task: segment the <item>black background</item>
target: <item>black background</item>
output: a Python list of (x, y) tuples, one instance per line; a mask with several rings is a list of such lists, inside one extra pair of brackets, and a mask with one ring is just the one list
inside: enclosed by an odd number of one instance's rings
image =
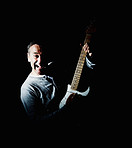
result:
[[(14, 9), (10, 11), (3, 17), (2, 26), (3, 34), (1, 34), (3, 40), (3, 47), (2, 54), (4, 58), (2, 63), (4, 63), (3, 73), (6, 77), (3, 86), (3, 95), (4, 107), (2, 115), (4, 111), (3, 121), (4, 125), (6, 122), (6, 127), (9, 131), (13, 129), (19, 131), (23, 127), (23, 123), (26, 117), (25, 116), (22, 105), (20, 99), (20, 88), (29, 73), (31, 69), (26, 56), (27, 50), (26, 48), (30, 41), (36, 40), (42, 43), (47, 50), (47, 61), (52, 61), (56, 64), (57, 68), (53, 73), (56, 78), (59, 87), (61, 87), (65, 91), (60, 93), (63, 97), (67, 88), (67, 84), (71, 84), (71, 83), (80, 53), (81, 50), (80, 43), (82, 44), (85, 37), (85, 31), (89, 21), (95, 18), (97, 27), (97, 18), (96, 14), (95, 5), (81, 4), (70, 4), (61, 2), (61, 5), (56, 3), (48, 4), (35, 3), (29, 4), (20, 3), (11, 8)], [(95, 69), (90, 70), (84, 67), (82, 75), (79, 86), (79, 91), (85, 91), (90, 84), (91, 88), (89, 96), (80, 106), (79, 109), (85, 111), (84, 115), (79, 119), (79, 127), (75, 125), (76, 128), (80, 128), (80, 130), (84, 130), (84, 128), (91, 131), (95, 131), (99, 125), (99, 120), (100, 116), (98, 110), (97, 80), (97, 69), (98, 65), (97, 58), (97, 30), (92, 37), (90, 47), (93, 53), (93, 57), (91, 59), (92, 62), (96, 64)]]

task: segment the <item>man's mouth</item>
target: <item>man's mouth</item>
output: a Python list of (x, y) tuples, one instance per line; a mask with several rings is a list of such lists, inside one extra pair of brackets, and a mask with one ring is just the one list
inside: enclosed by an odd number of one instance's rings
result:
[(38, 70), (42, 69), (41, 65), (34, 64), (34, 69), (40, 69)]
[(53, 64), (53, 60), (52, 62), (49, 62), (46, 66), (44, 65), (40, 65), (35, 62), (34, 65), (34, 69), (38, 69), (39, 70), (44, 69)]

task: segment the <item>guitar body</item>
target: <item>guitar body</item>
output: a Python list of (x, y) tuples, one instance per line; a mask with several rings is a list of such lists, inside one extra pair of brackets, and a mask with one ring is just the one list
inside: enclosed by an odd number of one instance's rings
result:
[(61, 101), (59, 105), (59, 108), (62, 108), (66, 103), (70, 95), (74, 93), (74, 94), (78, 94), (83, 96), (87, 96), (90, 90), (90, 87), (88, 87), (88, 89), (84, 92), (80, 92), (76, 90), (73, 90), (71, 89), (71, 85), (68, 84), (67, 89), (67, 91), (64, 97)]

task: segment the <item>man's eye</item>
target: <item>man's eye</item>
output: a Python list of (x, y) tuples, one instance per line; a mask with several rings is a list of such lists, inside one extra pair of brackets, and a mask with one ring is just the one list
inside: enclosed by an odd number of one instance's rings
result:
[(38, 58), (40, 56), (38, 55), (34, 55), (35, 58)]

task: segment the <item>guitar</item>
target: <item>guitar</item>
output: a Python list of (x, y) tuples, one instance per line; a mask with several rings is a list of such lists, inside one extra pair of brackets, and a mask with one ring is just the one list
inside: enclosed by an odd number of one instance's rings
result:
[[(88, 87), (86, 91), (82, 92), (77, 91), (77, 90), (79, 83), (81, 75), (84, 65), (86, 56), (88, 52), (89, 51), (85, 51), (83, 47), (82, 48), (79, 58), (75, 71), (72, 81), (71, 85), (69, 84), (68, 84), (66, 93), (62, 100), (61, 101), (59, 105), (59, 108), (61, 108), (67, 103), (68, 99), (71, 94), (78, 94), (82, 96), (87, 96), (90, 90), (90, 87)], [(85, 37), (84, 42), (84, 46), (87, 42), (89, 45), (91, 37), (92, 33), (94, 33), (96, 30), (95, 26), (93, 26), (93, 21), (87, 28)], [(90, 53), (89, 54), (90, 56)]]

